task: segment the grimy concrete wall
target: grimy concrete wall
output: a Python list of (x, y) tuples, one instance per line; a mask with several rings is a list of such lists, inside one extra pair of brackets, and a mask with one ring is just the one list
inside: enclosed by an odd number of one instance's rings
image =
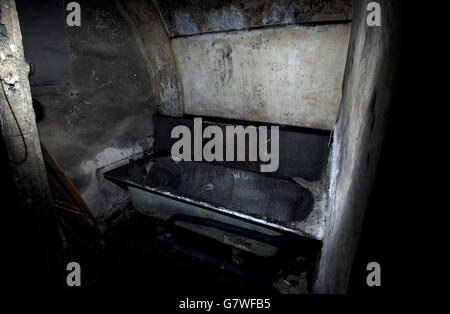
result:
[(246, 0), (215, 1), (211, 0), (181, 0), (159, 1), (153, 1), (161, 16), (168, 35), (172, 40), (172, 45), (178, 68), (183, 92), (184, 112), (188, 114), (270, 122), (330, 130), (333, 124), (341, 96), (342, 77), (344, 72), (352, 11), (351, 0), (330, 0), (326, 1), (308, 0)]
[(183, 113), (183, 104), (181, 83), (178, 77), (178, 71), (170, 41), (156, 6), (149, 1), (139, 0), (116, 0), (117, 7), (132, 27), (144, 54), (148, 70), (151, 75), (155, 98), (160, 113), (165, 115), (176, 116), (181, 116)]
[(174, 37), (193, 35), (205, 33), (231, 31), (271, 26), (324, 22), (350, 21), (352, 11), (351, 0), (228, 0), (224, 1), (210, 0), (153, 0), (163, 20), (169, 36)]
[(330, 178), (328, 211), (325, 234), (318, 274), (314, 289), (315, 293), (344, 293), (347, 288), (352, 264), (364, 215), (371, 191), (387, 119), (388, 109), (391, 102), (396, 70), (398, 66), (400, 35), (400, 3), (392, 1), (378, 1), (381, 6), (381, 27), (368, 27), (366, 21), (368, 1), (353, 1), (353, 17), (349, 51), (343, 89), (343, 97), (338, 119), (334, 128), (334, 137), (330, 157)]
[[(153, 130), (152, 115), (158, 111), (167, 115), (180, 115), (184, 112), (223, 116), (220, 111), (233, 113), (232, 117), (329, 128), (339, 102), (339, 89), (346, 49), (349, 24), (257, 30), (246, 32), (244, 28), (285, 25), (293, 23), (334, 21), (347, 22), (351, 16), (350, 0), (316, 1), (239, 1), (221, 2), (205, 0), (195, 1), (96, 0), (92, 1), (81, 0), (81, 27), (68, 27), (65, 22), (65, 0), (56, 0), (43, 3), (17, 0), (21, 23), (26, 56), (36, 67), (35, 75), (31, 79), (32, 96), (42, 104), (38, 128), (41, 139), (80, 192), (96, 217), (109, 213), (127, 203), (129, 194), (102, 178), (102, 172), (110, 166), (151, 148)], [(176, 46), (182, 43), (195, 45), (195, 39), (202, 40), (201, 35), (183, 39), (172, 37), (221, 30), (224, 33), (208, 35), (212, 39), (218, 36), (213, 48), (207, 42), (204, 50), (188, 46), (192, 55), (180, 54)], [(208, 66), (201, 67), (207, 74), (196, 68), (191, 77), (186, 66), (192, 66), (189, 60), (199, 58), (198, 52), (209, 53)], [(191, 105), (187, 111), (183, 109), (183, 101), (192, 100), (190, 93), (195, 91), (208, 110), (201, 110), (202, 106)], [(235, 28), (231, 13), (239, 11), (243, 20), (237, 35), (225, 33)], [(196, 24), (195, 33), (182, 33), (184, 22)], [(203, 85), (202, 74), (216, 83), (215, 90)], [(232, 50), (228, 56), (228, 47), (221, 37), (229, 39)], [(325, 66), (332, 68), (333, 75), (324, 74)], [(316, 114), (315, 103), (321, 112), (310, 120), (307, 116)], [(301, 92), (295, 90), (298, 84), (307, 84)], [(322, 60), (313, 58), (314, 53), (324, 54)], [(228, 101), (233, 101), (234, 110), (228, 110)], [(296, 55), (295, 49), (300, 49), (305, 56)], [(333, 34), (341, 37), (339, 43), (333, 39)], [(182, 24), (176, 16), (186, 16)], [(277, 42), (283, 43), (280, 49), (276, 48)], [(206, 14), (212, 19), (206, 20), (202, 17)], [(267, 80), (257, 78), (266, 75)]]
[(88, 1), (80, 0), (81, 10), (81, 27), (67, 27), (66, 22), (66, 10), (62, 0), (48, 2), (35, 6), (27, 1), (17, 0), (21, 22), (25, 52), (30, 62), (36, 65), (35, 74), (31, 79), (32, 96), (42, 104), (43, 117), (38, 123), (38, 129), (42, 141), (81, 193), (94, 215), (99, 216), (124, 205), (128, 200), (127, 192), (102, 178), (103, 167), (128, 158), (152, 147), (153, 124), (152, 119), (159, 103), (156, 99), (151, 76), (146, 65), (146, 57), (138, 38), (129, 22), (119, 11), (114, 1), (102, 0)]
[(184, 103), (184, 110), (186, 114), (213, 116), (236, 119), (276, 123), (330, 130), (333, 125), (341, 98), (342, 84), (350, 30), (350, 24), (333, 24), (316, 26), (288, 26), (280, 28), (249, 30), (230, 33), (218, 33), (176, 38), (171, 41), (179, 69), (183, 87)]

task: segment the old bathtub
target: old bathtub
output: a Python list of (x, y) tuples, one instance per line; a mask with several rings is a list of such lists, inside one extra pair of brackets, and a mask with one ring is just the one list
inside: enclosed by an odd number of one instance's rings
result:
[(170, 156), (163, 157), (147, 156), (106, 173), (105, 177), (117, 183), (125, 185), (130, 193), (133, 206), (139, 211), (168, 219), (173, 216), (178, 217), (176, 224), (196, 232), (261, 256), (275, 255), (282, 235), (279, 231), (289, 231), (288, 227), (291, 222), (304, 220), (311, 212), (313, 205), (313, 198), (310, 192), (296, 183), (248, 171), (202, 162), (174, 162)]
[[(142, 213), (159, 217), (175, 225), (206, 236), (260, 256), (273, 256), (290, 236), (303, 236), (320, 240), (322, 219), (321, 213), (315, 205), (316, 200), (308, 189), (292, 181), (293, 177), (302, 177), (312, 181), (319, 179), (328, 154), (327, 143), (329, 134), (304, 130), (280, 129), (280, 169), (275, 173), (259, 173), (257, 164), (216, 162), (175, 161), (170, 157), (171, 138), (170, 133), (173, 127), (180, 124), (192, 128), (192, 117), (177, 118), (157, 116), (155, 120), (155, 142), (156, 152), (125, 164), (104, 174), (106, 178), (128, 189), (134, 208)], [(209, 122), (222, 127), (230, 122), (215, 121)]]

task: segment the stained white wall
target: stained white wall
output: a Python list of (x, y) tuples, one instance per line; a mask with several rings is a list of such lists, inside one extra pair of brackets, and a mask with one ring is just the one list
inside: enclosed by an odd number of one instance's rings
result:
[(184, 99), (184, 110), (186, 114), (213, 116), (228, 118), (277, 123), (331, 130), (341, 98), (342, 84), (350, 32), (350, 23), (318, 26), (289, 26), (281, 28), (264, 29), (226, 33), (206, 34), (187, 37), (173, 38), (172, 44), (183, 87)]
[[(395, 88), (398, 88), (396, 74), (399, 64), (399, 52), (401, 37), (401, 21), (402, 3), (385, 0), (379, 0), (382, 9), (381, 22), (382, 27), (369, 27), (366, 22), (367, 5), (371, 0), (355, 1), (353, 3), (353, 27), (351, 37), (351, 44), (345, 77), (342, 106), (334, 130), (334, 138), (330, 155), (329, 174), (330, 179), (328, 209), (323, 243), (317, 278), (314, 287), (315, 293), (345, 293), (348, 285), (353, 261), (365, 212), (371, 194), (388, 116)], [(380, 225), (380, 230), (386, 227)]]

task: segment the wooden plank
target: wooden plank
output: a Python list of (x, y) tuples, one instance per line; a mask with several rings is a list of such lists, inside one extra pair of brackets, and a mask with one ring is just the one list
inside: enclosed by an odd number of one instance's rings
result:
[(87, 205), (76, 188), (71, 181), (62, 170), (43, 144), (41, 142), (41, 147), (45, 163), (47, 164), (54, 174), (54, 175), (60, 182), (64, 189), (68, 194), (72, 200), (82, 212), (83, 214), (87, 216), (93, 225), (95, 225), (95, 221), (93, 216)]

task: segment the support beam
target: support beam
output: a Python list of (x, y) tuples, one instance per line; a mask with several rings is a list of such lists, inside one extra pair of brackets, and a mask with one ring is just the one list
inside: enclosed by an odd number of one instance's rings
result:
[(12, 220), (6, 222), (14, 228), (13, 233), (9, 235), (9, 241), (19, 240), (18, 249), (29, 260), (20, 262), (27, 263), (32, 270), (22, 269), (21, 275), (28, 272), (30, 276), (24, 275), (29, 281), (24, 284), (29, 287), (38, 281), (41, 288), (47, 287), (54, 290), (59, 284), (59, 278), (61, 251), (61, 245), (58, 227), (52, 205), (52, 201), (43, 160), (33, 107), (24, 54), (18, 17), (14, 0), (3, 0), (0, 5), (0, 79), (1, 83), (0, 96), (0, 119), (1, 133), (7, 152), (17, 193), (18, 209), (9, 207), (10, 211), (19, 211), (21, 214), (11, 213)]

